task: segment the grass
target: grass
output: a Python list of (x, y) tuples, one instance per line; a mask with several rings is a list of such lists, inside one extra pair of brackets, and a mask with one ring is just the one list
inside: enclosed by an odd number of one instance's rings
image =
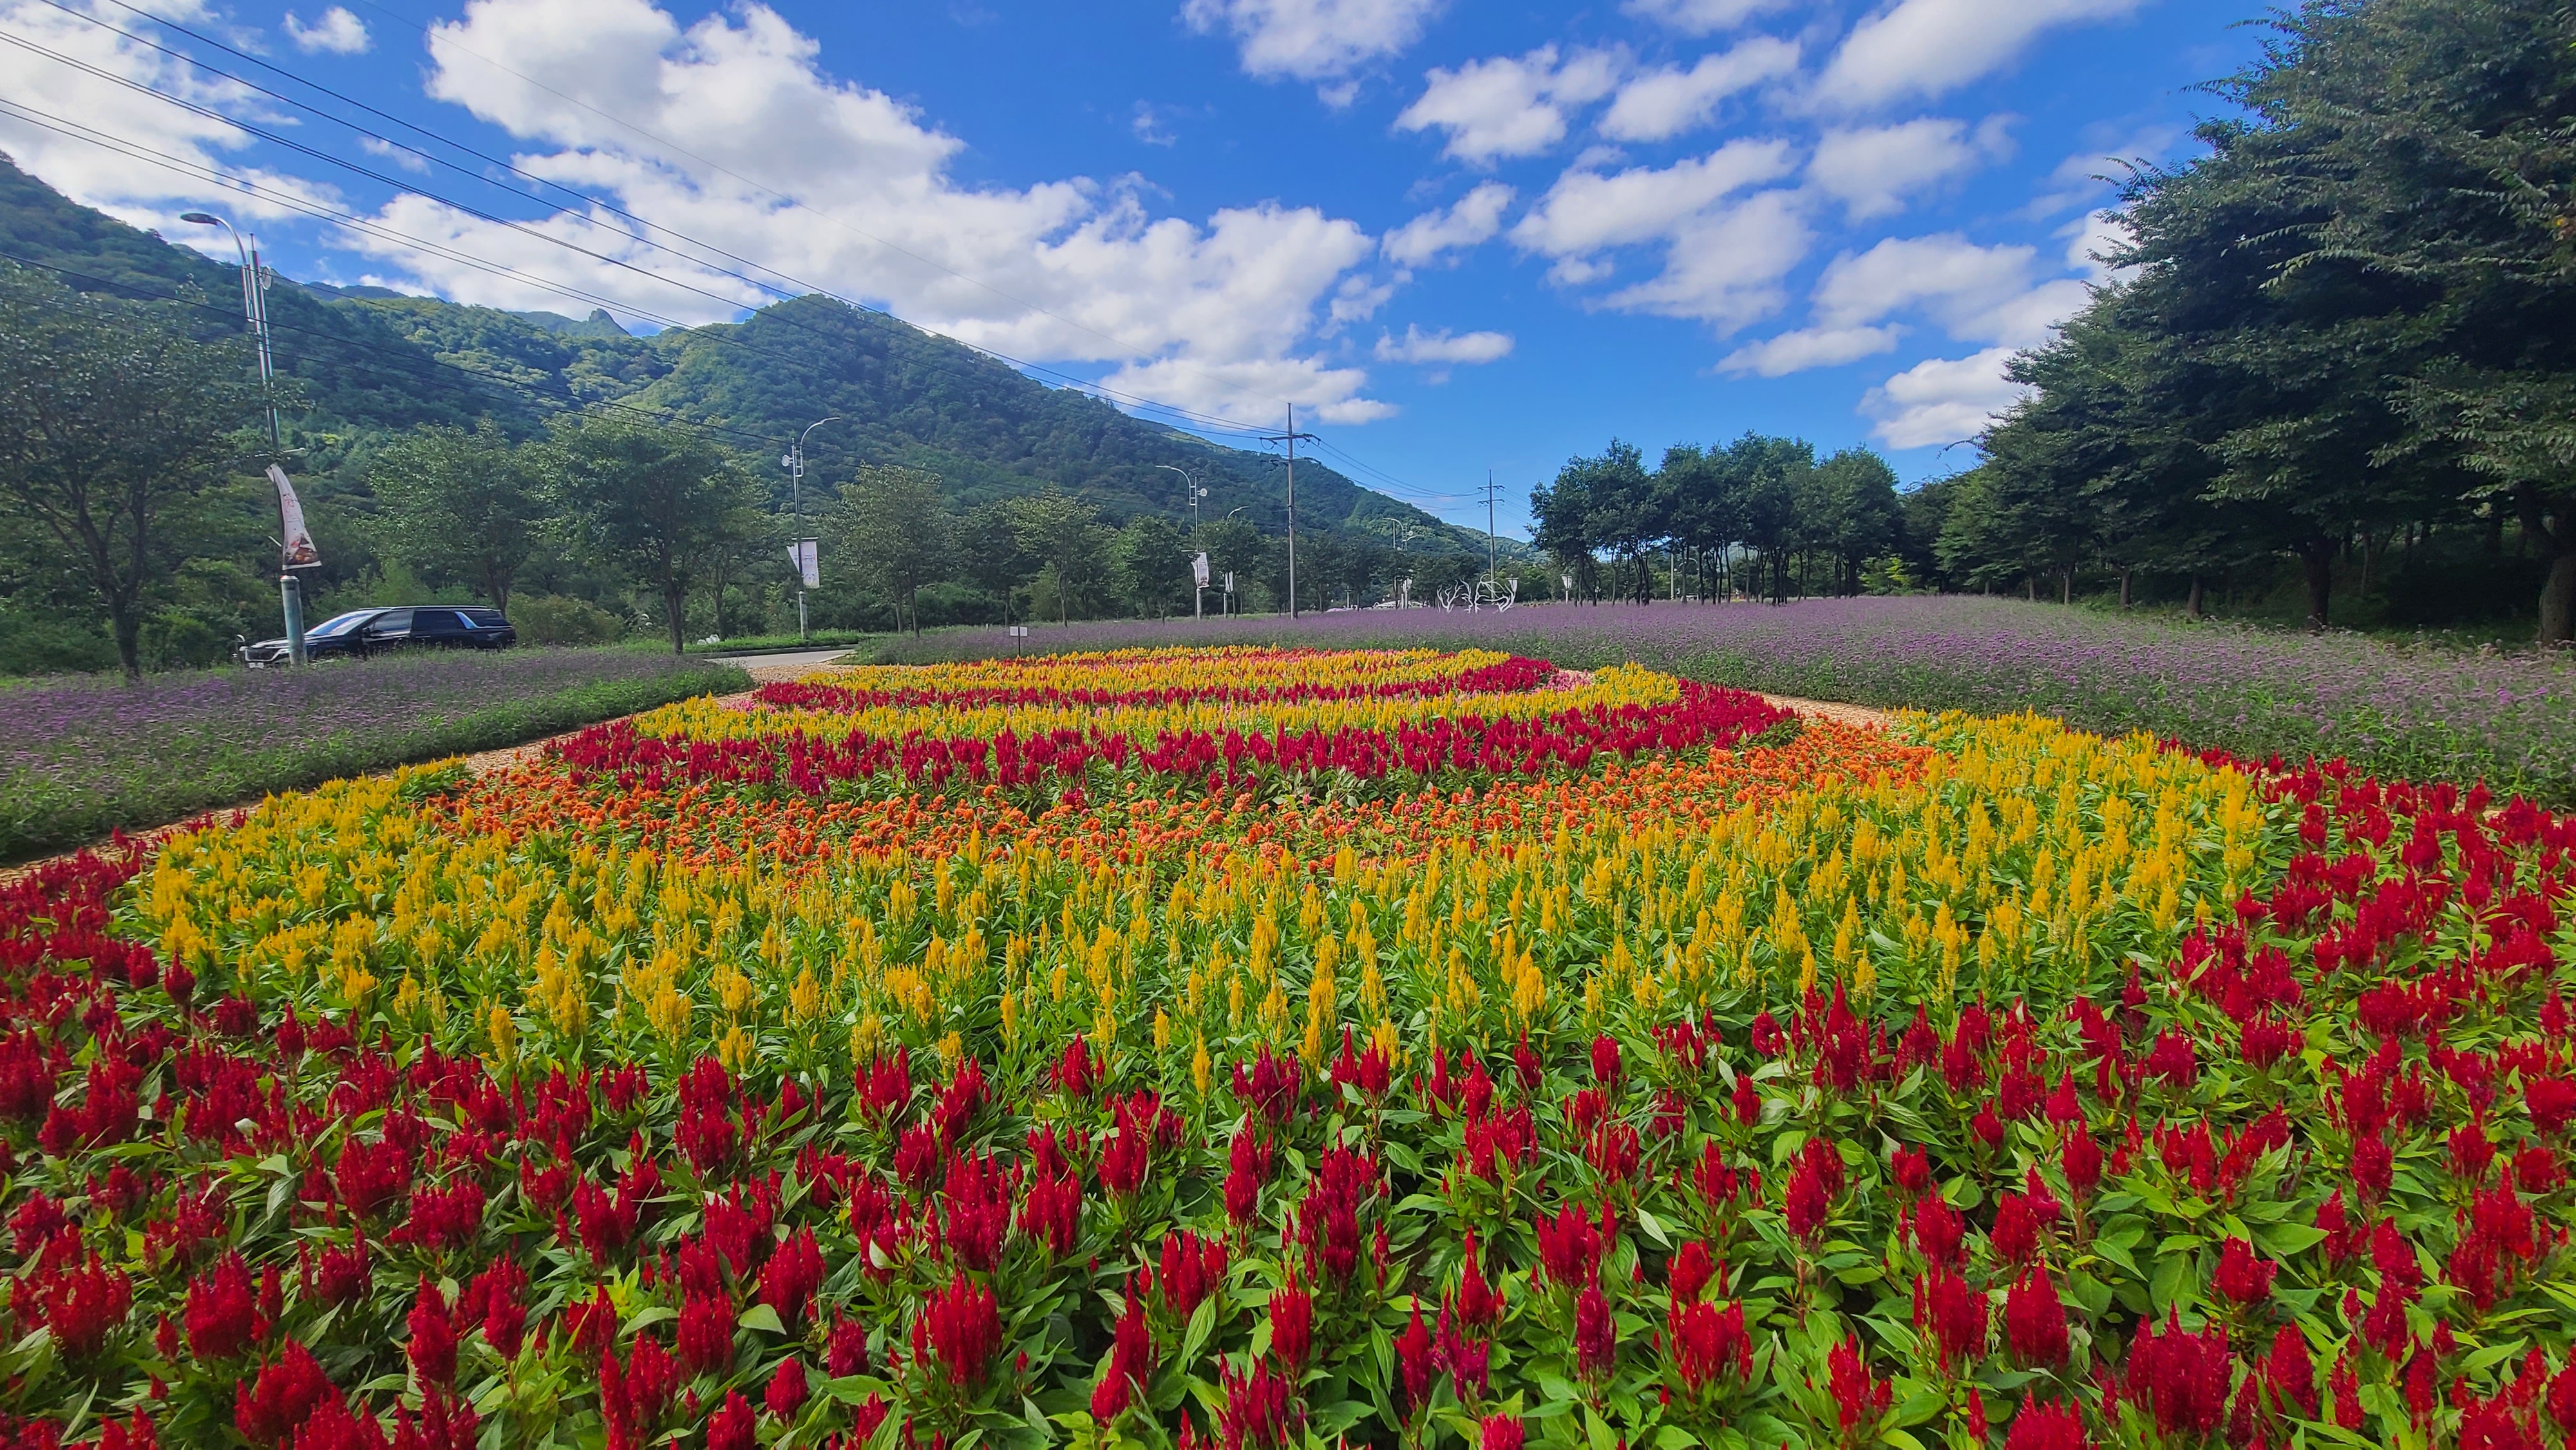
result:
[(0, 860), (16, 861), (85, 844), (111, 832), (163, 825), (197, 812), (336, 777), (449, 755), (508, 746), (694, 695), (747, 690), (750, 677), (730, 665), (612, 648), (439, 654), (329, 663), (298, 671), (219, 671), (153, 676), (136, 685), (90, 676), (31, 681), (0, 693)]

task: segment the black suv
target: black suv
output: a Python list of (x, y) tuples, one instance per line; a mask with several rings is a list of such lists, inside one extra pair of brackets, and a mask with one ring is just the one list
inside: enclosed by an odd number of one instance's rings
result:
[[(356, 610), (337, 615), (306, 632), (309, 659), (360, 657), (384, 652), (435, 647), (497, 649), (515, 644), (515, 629), (497, 609), (468, 606), (413, 606)], [(244, 643), (236, 652), (242, 663), (255, 669), (288, 663), (289, 643), (280, 638)]]

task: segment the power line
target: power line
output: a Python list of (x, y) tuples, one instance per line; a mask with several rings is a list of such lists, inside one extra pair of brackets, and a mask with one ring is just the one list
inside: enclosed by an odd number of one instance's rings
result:
[[(684, 418), (673, 411), (608, 399), (557, 398), (522, 380), (469, 367), (427, 354), (403, 352), (313, 329), (272, 321), (270, 329), (316, 338), (335, 345), (412, 363), (447, 369), (479, 382), (515, 388), (540, 401), (555, 403), (566, 412), (591, 407), (610, 408), (641, 415), (661, 424), (732, 436), (769, 447), (779, 439), (713, 423)], [(134, 296), (195, 308), (232, 319), (233, 309), (177, 294), (158, 291), (123, 280), (104, 278), (0, 250), (0, 260), (49, 272), (76, 282), (86, 282)], [(406, 370), (380, 369), (382, 374), (461, 387), (452, 380)]]
[[(628, 234), (631, 241), (677, 256), (692, 265), (726, 276), (783, 301), (806, 293), (826, 296), (856, 310), (893, 315), (778, 269), (659, 224), (591, 194), (556, 183), (428, 128), (374, 108), (258, 57), (247, 54), (174, 22), (164, 21), (119, 0), (109, 2), (341, 102), (401, 126), (532, 183), (571, 196), (650, 231), (660, 232), (734, 263), (782, 278), (799, 291), (794, 291), (689, 254), (646, 235)], [(115, 84), (146, 94), (392, 188), (450, 206), (471, 216), (665, 284), (680, 287), (731, 308), (743, 306), (742, 302), (531, 228), (519, 222), (408, 183), (358, 163), (329, 154), (143, 84), (49, 50), (30, 41), (0, 31), (0, 37)], [(345, 127), (357, 134), (488, 185), (490, 177), (384, 135), (331, 112), (264, 87), (188, 53), (151, 40), (64, 5), (60, 0), (43, 0), (52, 7), (266, 97)], [(1131, 394), (923, 328), (1028, 372), (1051, 377), (1066, 385), (1136, 407), (1188, 419), (1193, 430), (1255, 436), (1257, 431), (1226, 419)], [(593, 220), (580, 210), (536, 195), (526, 198), (557, 213), (588, 223)], [(665, 326), (684, 326), (628, 305), (615, 303), (611, 307)]]
[[(270, 198), (281, 206), (373, 236), (411, 246), (455, 263), (584, 302), (613, 313), (620, 311), (661, 326), (683, 328), (712, 339), (760, 352), (769, 351), (728, 334), (697, 328), (622, 301), (616, 301), (487, 260), (458, 249), (406, 234), (354, 214), (283, 194), (242, 177), (205, 167), (58, 117), (49, 118), (60, 124), (46, 125), (43, 112), (18, 104), (0, 102), (46, 128), (177, 170)], [(346, 170), (403, 193), (416, 195), (533, 239), (548, 242), (605, 265), (696, 294), (729, 309), (744, 306), (740, 298), (729, 297), (527, 226), (523, 223), (413, 185), (396, 178), (80, 61), (1, 30), (0, 38), (126, 89), (146, 94), (222, 125), (237, 127), (274, 144)], [(367, 113), (379, 117), (537, 185), (559, 191), (626, 220), (647, 231), (658, 231), (745, 267), (769, 273), (856, 310), (892, 315), (802, 281), (783, 271), (658, 224), (603, 199), (543, 178), (421, 125), (390, 114), (178, 24), (163, 20), (120, 0), (110, 0), (119, 7)], [(488, 184), (489, 177), (389, 137), (329, 111), (271, 90), (178, 49), (163, 45), (52, 0), (44, 0), (49, 5), (124, 38), (180, 60), (255, 93), (345, 127), (359, 135)], [(949, 337), (952, 341), (1028, 373), (1052, 377), (1075, 389), (1144, 410), (1171, 415), (1190, 431), (1250, 438), (1262, 436), (1256, 430), (1225, 419), (1134, 395)], [(814, 211), (801, 202), (776, 192), (597, 109), (522, 75), (518, 78), (652, 140), (802, 209)], [(790, 296), (785, 289), (756, 277), (715, 265), (643, 234), (631, 239), (786, 301)], [(1418, 490), (1336, 446), (1329, 450), (1354, 469), (1373, 475), (1392, 492), (1432, 501), (1449, 501), (1456, 497)], [(1016, 298), (1009, 300), (1128, 348), (1124, 342)], [(538, 196), (529, 198), (554, 212), (588, 222), (590, 218), (574, 208)], [(805, 325), (801, 319), (778, 313), (778, 319), (837, 344), (843, 341)], [(972, 376), (934, 362), (915, 360), (914, 365), (972, 380)], [(813, 213), (899, 252), (903, 249), (850, 227), (826, 212)], [(459, 50), (516, 76), (515, 72), (458, 45)], [(962, 279), (984, 286), (974, 278), (951, 272)], [(935, 336), (947, 336), (927, 328), (919, 329)], [(74, 126), (80, 134), (63, 129)], [(1210, 379), (1236, 386), (1225, 379)]]

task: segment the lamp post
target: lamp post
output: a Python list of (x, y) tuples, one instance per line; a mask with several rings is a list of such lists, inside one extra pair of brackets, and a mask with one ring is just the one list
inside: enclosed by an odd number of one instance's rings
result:
[(801, 502), (801, 485), (804, 445), (811, 432), (827, 423), (841, 420), (839, 414), (809, 424), (799, 435), (794, 446), (782, 462), (790, 470), (794, 534), (791, 544), (791, 555), (797, 571), (797, 601), (799, 642), (805, 642), (809, 633), (807, 607), (808, 542), (805, 538)]
[[(1158, 470), (1176, 472), (1184, 478), (1185, 492), (1193, 512), (1192, 548), (1195, 555), (1204, 555), (1200, 524), (1200, 504), (1209, 491), (1196, 485), (1193, 477), (1187, 470), (1171, 465), (1157, 465)], [(1194, 594), (1193, 609), (1194, 620), (1203, 619), (1203, 594), (1205, 585), (1199, 581), (1198, 564), (1194, 558), (1193, 565)]]
[[(270, 473), (280, 495), (282, 535), (281, 606), (291, 665), (301, 667), (308, 663), (300, 585), (293, 569), (311, 566), (312, 561), (298, 562), (296, 537), (303, 533), (300, 511), (284, 475), (281, 433), (274, 392), (274, 371), (265, 301), (264, 274), (254, 238), (247, 238), (220, 215), (193, 210), (180, 216), (184, 223), (221, 227), (236, 243), (240, 264), (246, 323), (254, 339), (272, 458)], [(309, 540), (303, 550), (310, 554)]]

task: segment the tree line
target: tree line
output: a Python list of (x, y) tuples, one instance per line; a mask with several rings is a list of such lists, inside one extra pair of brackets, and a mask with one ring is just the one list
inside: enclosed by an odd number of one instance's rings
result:
[[(223, 659), (234, 632), (276, 633), (275, 500), (258, 470), (270, 460), (265, 438), (250, 427), (264, 403), (245, 340), (210, 332), (183, 307), (74, 292), (35, 270), (0, 266), (0, 618), (103, 631), (122, 670)], [(527, 638), (597, 641), (642, 628), (681, 650), (693, 636), (777, 633), (794, 627), (793, 517), (764, 459), (747, 458), (731, 436), (609, 406), (557, 413), (536, 432), (514, 436), (493, 420), (430, 423), (372, 439), (314, 520), (328, 561), (364, 550), (371, 572), (312, 580), (314, 618), (353, 604), (477, 599), (516, 614)], [(936, 472), (868, 463), (807, 480), (803, 526), (820, 544), (821, 582), (809, 599), (817, 629), (1190, 614), (1193, 552), (1210, 554), (1209, 612), (1281, 609), (1289, 599), (1287, 540), (1240, 517), (1218, 516), (1196, 530), (1156, 512), (1115, 518), (1081, 492), (1052, 488), (959, 507)], [(1452, 536), (1389, 517), (1369, 528), (1300, 530), (1295, 583), (1302, 608), (1377, 603), (1409, 579), (1454, 584), (1485, 570)], [(277, 400), (290, 413), (303, 403), (301, 384), (284, 379)]]
[(2105, 259), (2117, 273), (2051, 343), (2017, 357), (2010, 372), (2031, 394), (1982, 437), (1983, 464), (1932, 491), (1944, 570), (1967, 587), (2074, 590), (2079, 572), (2115, 575), (2125, 603), (2137, 583), (2180, 590), (2195, 612), (2211, 584), (2288, 563), (2315, 627), (2373, 594), (2451, 590), (2453, 611), (2533, 609), (2544, 645), (2576, 639), (2576, 12), (2542, 0), (2313, 0), (2278, 17), (2259, 61), (2210, 89), (2237, 113), (2198, 128), (2208, 156), (2129, 175), (2116, 212), (2127, 237)]
[(1812, 444), (1802, 440), (1750, 433), (1724, 446), (1672, 445), (1651, 469), (1638, 446), (1614, 439), (1600, 456), (1574, 458), (1530, 495), (1534, 540), (1556, 563), (1577, 598), (1650, 600), (1660, 595), (1783, 598), (1902, 586), (1905, 521), (1893, 470), (1882, 457), (1862, 447), (1843, 450), (1819, 461)]

